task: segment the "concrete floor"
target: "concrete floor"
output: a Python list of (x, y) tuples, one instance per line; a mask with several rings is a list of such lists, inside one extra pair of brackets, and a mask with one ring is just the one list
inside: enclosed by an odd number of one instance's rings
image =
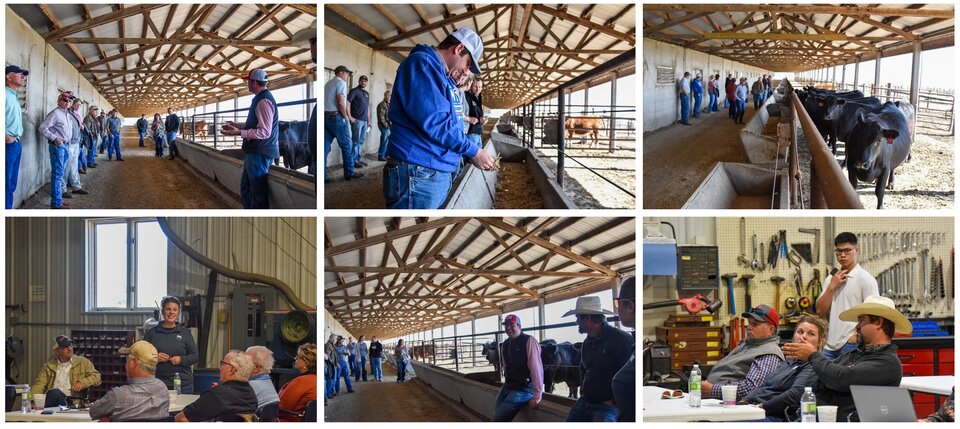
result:
[[(172, 160), (154, 157), (155, 150), (152, 139), (146, 138), (142, 148), (138, 146), (139, 136), (134, 129), (127, 127), (121, 130), (121, 151), (125, 162), (107, 161), (107, 152), (97, 154), (95, 162), (99, 166), (79, 176), (84, 190), (90, 191), (90, 195), (77, 195), (63, 201), (74, 209), (207, 209), (230, 208), (230, 206), (200, 182), (181, 159)], [(26, 200), (20, 208), (37, 209), (50, 209), (50, 184), (48, 183)]]
[[(709, 173), (717, 162), (728, 162), (745, 163), (749, 161), (738, 134), (744, 125), (737, 125), (728, 116), (728, 112), (720, 103), (720, 111), (708, 114), (701, 114), (700, 118), (690, 118), (691, 126), (687, 126), (676, 123), (643, 136), (643, 209), (679, 209), (689, 198)], [(747, 104), (743, 123), (749, 122), (755, 112), (752, 101)]]
[(446, 400), (426, 386), (408, 372), (407, 380), (402, 384), (396, 382), (396, 368), (384, 362), (383, 367), (383, 382), (353, 382), (354, 393), (347, 393), (344, 381), (340, 379), (341, 393), (328, 401), (323, 407), (324, 422), (464, 422), (477, 421), (476, 417), (469, 414), (463, 407)]

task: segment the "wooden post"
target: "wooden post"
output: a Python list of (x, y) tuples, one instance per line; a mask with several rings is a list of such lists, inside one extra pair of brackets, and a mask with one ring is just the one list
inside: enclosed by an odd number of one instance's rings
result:
[(616, 116), (617, 82), (619, 75), (615, 70), (612, 74), (611, 87), (610, 107), (609, 134), (609, 149), (608, 153), (613, 154), (616, 147), (615, 138)]
[(556, 175), (558, 184), (562, 187), (564, 175), (565, 139), (565, 121), (566, 117), (565, 112), (565, 106), (567, 102), (565, 95), (565, 88), (561, 86), (557, 88), (558, 111), (557, 138), (557, 148), (558, 152), (557, 167), (557, 171)]

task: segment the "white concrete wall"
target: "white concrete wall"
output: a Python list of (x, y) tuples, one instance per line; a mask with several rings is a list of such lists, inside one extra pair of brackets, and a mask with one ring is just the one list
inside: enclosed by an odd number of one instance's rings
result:
[(18, 65), (30, 72), (26, 86), (22, 91), (26, 91), (26, 104), (23, 113), (23, 122), (24, 134), (21, 138), (23, 148), (18, 187), (15, 194), (15, 207), (50, 181), (51, 164), (49, 158), (48, 146), (38, 131), (38, 127), (48, 112), (56, 107), (56, 98), (61, 90), (70, 90), (84, 101), (84, 113), (91, 102), (104, 110), (109, 110), (113, 107), (97, 92), (89, 81), (71, 64), (54, 49), (29, 25), (8, 7), (6, 7), (5, 30), (6, 64)]
[[(348, 82), (348, 91), (359, 84), (359, 76), (364, 75), (369, 78), (367, 89), (370, 95), (371, 112), (370, 127), (363, 149), (363, 154), (376, 154), (379, 148), (380, 132), (376, 124), (376, 106), (384, 99), (384, 93), (388, 88), (392, 88), (399, 63), (392, 59), (353, 39), (329, 27), (324, 26), (324, 67), (331, 70), (340, 65), (344, 65), (354, 71), (353, 82)], [(334, 142), (326, 162), (326, 166), (337, 166), (342, 165), (342, 158), (338, 145)]]
[(331, 334), (347, 337), (352, 336), (357, 339), (360, 334), (355, 335), (346, 330), (339, 321), (335, 319), (331, 313), (324, 307), (324, 314), (323, 335), (318, 337), (318, 342), (326, 342)]
[[(759, 76), (773, 73), (763, 69), (674, 45), (651, 39), (643, 38), (643, 132), (649, 132), (670, 125), (680, 119), (680, 108), (678, 86), (684, 72), (689, 71), (693, 77), (698, 70), (703, 72), (704, 97), (703, 106), (710, 98), (705, 94), (709, 75), (719, 72), (724, 80), (729, 72), (737, 78), (746, 76), (750, 84)], [(657, 66), (674, 66), (675, 78), (674, 83), (667, 85), (657, 85)], [(721, 88), (719, 104), (722, 106), (726, 91)], [(723, 85), (723, 79), (719, 84)]]

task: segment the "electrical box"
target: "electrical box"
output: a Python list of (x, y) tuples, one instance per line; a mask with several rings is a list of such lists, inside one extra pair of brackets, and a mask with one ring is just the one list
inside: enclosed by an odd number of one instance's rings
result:
[(718, 246), (677, 246), (678, 279), (677, 284), (678, 290), (685, 291), (716, 290), (720, 284), (718, 252)]
[(277, 306), (277, 292), (273, 288), (252, 286), (242, 286), (234, 289), (231, 303), (232, 325), (232, 349), (244, 350), (248, 347), (255, 345), (266, 346), (273, 333), (273, 319), (267, 317), (266, 310), (275, 310)]

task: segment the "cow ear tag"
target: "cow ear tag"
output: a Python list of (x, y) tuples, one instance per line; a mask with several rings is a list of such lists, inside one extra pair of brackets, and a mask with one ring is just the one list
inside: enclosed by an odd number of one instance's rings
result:
[(887, 144), (893, 144), (893, 140), (894, 140), (893, 136), (888, 135), (887, 138)]

